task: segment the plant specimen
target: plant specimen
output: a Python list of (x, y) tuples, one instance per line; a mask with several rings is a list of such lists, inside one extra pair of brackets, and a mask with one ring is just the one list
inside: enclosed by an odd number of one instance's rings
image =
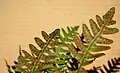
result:
[[(41, 31), (41, 35), (43, 36), (44, 40), (40, 39), (39, 37), (35, 37), (34, 39), (36, 43), (40, 48), (39, 49), (34, 46), (33, 44), (29, 44), (30, 51), (31, 51), (30, 53), (26, 51), (21, 49), (21, 46), (19, 46), (19, 55), (17, 59), (18, 60), (13, 62), (16, 63), (12, 66), (8, 65), (7, 61), (5, 61), (8, 68), (8, 72), (11, 73), (13, 73), (11, 69), (16, 73), (57, 73), (86, 73), (91, 71), (89, 70), (87, 70), (83, 67), (85, 66), (92, 63), (94, 61), (98, 58), (106, 54), (101, 51), (105, 51), (108, 50), (112, 47), (108, 46), (113, 43), (113, 40), (110, 39), (102, 36), (103, 35), (108, 35), (113, 34), (118, 32), (120, 31), (116, 28), (112, 28), (108, 26), (116, 24), (116, 21), (112, 19), (115, 13), (115, 7), (112, 7), (106, 14), (101, 17), (98, 15), (96, 15), (96, 22), (92, 19), (89, 20), (91, 31), (90, 30), (87, 26), (86, 24), (82, 24), (82, 32), (80, 37), (78, 32), (79, 26), (71, 27), (67, 27), (67, 31), (64, 29), (63, 28), (59, 29), (59, 28), (54, 30), (54, 31), (49, 34), (44, 31)], [(108, 63), (110, 70), (105, 67), (107, 66), (103, 65), (105, 69), (108, 73), (111, 73), (114, 67), (115, 69), (119, 59), (115, 59), (115, 65), (113, 60), (112, 58), (112, 62), (114, 66), (111, 66), (111, 64), (109, 60)], [(104, 73), (102, 69), (100, 69), (102, 73)], [(92, 70), (96, 72), (98, 71), (94, 70)]]

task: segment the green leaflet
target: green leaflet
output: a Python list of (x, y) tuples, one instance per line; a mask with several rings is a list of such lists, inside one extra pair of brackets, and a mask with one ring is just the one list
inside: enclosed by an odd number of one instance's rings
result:
[(42, 49), (45, 45), (45, 44), (40, 38), (36, 37), (34, 39), (38, 46)]
[(25, 56), (24, 55), (25, 59), (29, 59), (30, 61), (34, 61), (35, 58), (28, 53), (27, 51), (23, 50), (21, 51), (23, 52)]
[[(91, 51), (94, 52), (99, 52), (108, 50), (112, 47), (108, 46), (99, 45), (93, 44), (95, 45), (91, 46)], [(88, 46), (89, 45), (85, 45), (86, 49)]]
[(68, 45), (69, 51), (75, 56), (73, 57), (77, 57), (77, 59), (79, 59), (84, 55), (80, 53), (78, 53), (75, 49), (75, 48), (73, 44), (72, 43), (69, 47)]
[(49, 35), (44, 31), (41, 31), (41, 33), (43, 37), (45, 40), (46, 41), (50, 40), (49, 39)]
[(80, 26), (77, 26), (73, 27), (69, 28), (71, 27), (67, 27), (68, 33), (62, 28), (61, 30), (62, 30), (63, 35), (64, 36), (60, 35), (60, 41), (65, 43), (66, 42), (72, 42), (73, 40), (73, 38), (77, 33), (78, 35), (77, 31), (79, 27)]
[(36, 56), (38, 56), (40, 51), (40, 50), (37, 49), (34, 45), (30, 44), (29, 43), (29, 47), (30, 49), (32, 54)]

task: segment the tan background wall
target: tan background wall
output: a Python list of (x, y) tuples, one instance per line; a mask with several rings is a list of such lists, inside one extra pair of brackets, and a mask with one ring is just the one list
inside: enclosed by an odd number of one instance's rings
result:
[[(40, 32), (42, 30), (44, 30), (48, 32), (52, 31), (56, 28), (61, 27), (59, 28), (64, 28), (67, 26), (71, 26), (80, 25), (80, 27), (82, 23), (84, 23), (88, 24), (88, 20), (91, 18), (94, 18), (96, 14), (102, 15), (110, 9), (108, 8), (114, 7), (112, 6), (116, 7), (116, 11), (115, 18), (117, 20), (117, 24), (114, 26), (120, 28), (120, 0), (0, 0), (0, 73), (7, 73), (7, 70), (5, 66), (4, 59), (8, 59), (7, 60), (11, 65), (15, 59), (16, 61), (16, 58), (18, 54), (18, 45), (20, 44), (22, 47), (22, 49), (28, 49), (28, 44), (31, 43), (35, 43), (33, 39), (36, 35), (37, 36), (41, 37)], [(114, 43), (111, 45), (112, 49), (106, 52), (107, 54), (106, 56), (102, 57), (97, 60), (97, 63), (92, 64), (95, 65), (101, 65), (107, 62), (107, 58), (108, 59), (115, 57), (120, 56), (120, 46), (119, 48), (120, 34), (118, 33), (114, 35), (112, 35), (108, 38), (110, 38), (114, 40)]]

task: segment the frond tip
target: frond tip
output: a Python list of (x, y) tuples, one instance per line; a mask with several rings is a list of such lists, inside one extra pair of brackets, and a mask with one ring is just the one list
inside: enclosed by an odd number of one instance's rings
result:
[(13, 73), (11, 69), (11, 67), (5, 59), (5, 62), (8, 69), (8, 71), (9, 73)]

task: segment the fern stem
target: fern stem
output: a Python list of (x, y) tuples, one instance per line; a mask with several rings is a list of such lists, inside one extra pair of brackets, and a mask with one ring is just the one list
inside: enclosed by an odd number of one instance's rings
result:
[(97, 33), (93, 39), (93, 41), (92, 39), (88, 46), (84, 53), (84, 54), (81, 60), (80, 61), (79, 67), (77, 71), (75, 72), (78, 73), (82, 68), (83, 63), (84, 65), (84, 61), (87, 56), (89, 51), (91, 48), (91, 47), (99, 36), (100, 36), (104, 28), (108, 23), (108, 20), (103, 21), (106, 23), (101, 27), (101, 30)]
[(42, 52), (40, 52), (36, 61), (35, 62), (33, 67), (32, 68), (30, 73), (34, 73), (36, 69), (36, 67), (39, 61), (45, 50), (49, 44), (52, 39), (53, 39), (56, 34), (54, 36), (50, 38), (46, 44), (42, 49), (43, 49)]

